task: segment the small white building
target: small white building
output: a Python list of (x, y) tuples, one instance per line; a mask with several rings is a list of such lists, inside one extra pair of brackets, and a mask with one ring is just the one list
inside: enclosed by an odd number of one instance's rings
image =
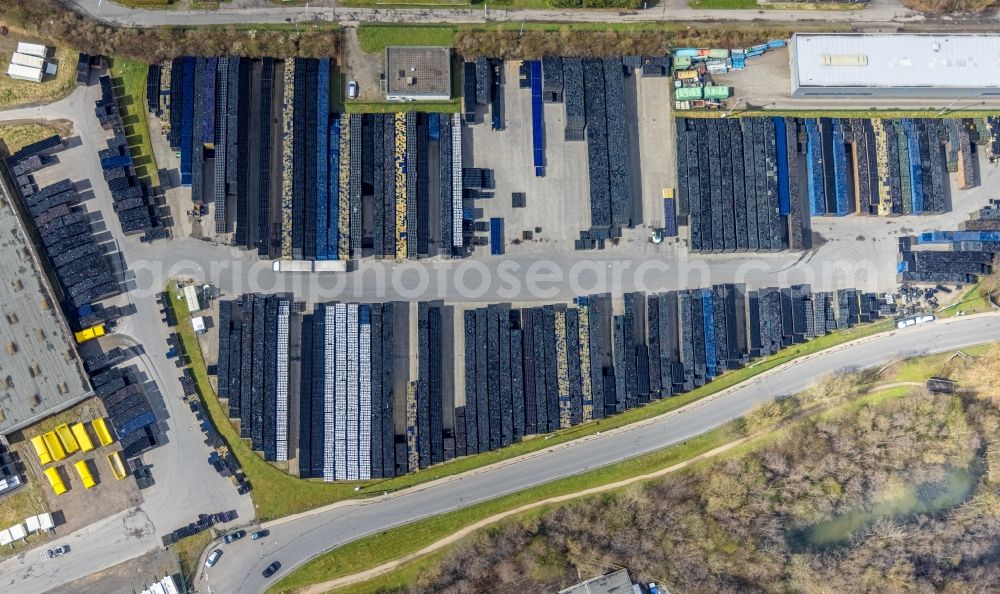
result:
[(186, 285), (183, 291), (189, 313), (197, 312), (201, 309), (196, 288), (194, 285)]
[(203, 334), (207, 330), (205, 322), (203, 315), (202, 316), (194, 317), (191, 321), (193, 329), (196, 334)]

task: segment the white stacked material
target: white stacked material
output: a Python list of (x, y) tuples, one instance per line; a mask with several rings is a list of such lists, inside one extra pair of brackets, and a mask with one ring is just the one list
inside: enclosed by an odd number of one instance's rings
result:
[(35, 44), (24, 42), (19, 42), (17, 46), (16, 52), (22, 54), (39, 57), (45, 59), (48, 54), (48, 50), (46, 46), (41, 44)]
[(336, 324), (336, 346), (335, 405), (334, 433), (336, 444), (334, 470), (335, 479), (342, 480), (347, 478), (347, 364), (348, 343), (347, 338), (347, 305), (338, 303), (334, 305)]
[(288, 457), (288, 379), (289, 363), (288, 359), (290, 302), (286, 299), (278, 302), (276, 372), (276, 460), (281, 461), (287, 461)]
[(360, 324), (359, 331), (359, 402), (358, 465), (359, 479), (366, 480), (371, 478), (371, 326), (370, 321)]
[(35, 516), (39, 519), (40, 528), (44, 530), (49, 530), (54, 528), (54, 521), (50, 513), (46, 513)]
[(13, 63), (10, 63), (8, 67), (7, 74), (10, 78), (17, 80), (22, 80), (32, 82), (41, 82), (43, 71), (39, 68), (33, 68)]
[(27, 537), (27, 532), (24, 526), (20, 523), (15, 525), (8, 528), (9, 533), (12, 540), (21, 540)]
[(15, 52), (12, 56), (10, 61), (11, 63), (29, 67), (31, 68), (40, 69), (44, 68), (45, 64), (44, 58), (36, 56), (25, 54)]
[(32, 516), (25, 519), (25, 526), (29, 534), (40, 530), (40, 524), (38, 516)]
[(335, 357), (335, 311), (333, 307), (327, 305), (324, 309), (324, 370), (324, 448), (323, 475), (324, 481), (335, 481), (335, 472), (334, 468), (336, 447), (335, 442), (336, 435), (335, 430), (335, 370), (336, 366)]
[(462, 151), (462, 144), (461, 115), (455, 112), (452, 116), (452, 216), (452, 246), (461, 248), (463, 244), (463, 230), (462, 222), (463, 218)]
[(12, 539), (10, 534), (9, 529), (5, 529), (0, 532), (0, 545), (7, 545), (11, 543), (13, 539)]
[(347, 459), (347, 480), (359, 480), (359, 461), (358, 457), (359, 441), (359, 400), (358, 369), (359, 365), (358, 356), (358, 304), (348, 304), (347, 311), (347, 408), (346, 431)]
[(179, 594), (179, 590), (172, 576), (167, 576), (158, 582), (152, 584), (141, 592), (141, 594)]

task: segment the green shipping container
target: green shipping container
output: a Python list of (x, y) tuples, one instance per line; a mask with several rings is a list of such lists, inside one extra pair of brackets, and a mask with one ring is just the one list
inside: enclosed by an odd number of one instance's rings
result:
[(716, 59), (725, 59), (729, 58), (730, 53), (728, 49), (710, 49), (708, 55), (709, 58)]
[(674, 58), (673, 66), (674, 70), (681, 70), (689, 68), (691, 65), (691, 58), (686, 56), (679, 56)]
[(676, 88), (675, 99), (680, 101), (697, 100), (702, 98), (702, 87), (682, 87), (677, 89)]
[(724, 99), (730, 97), (730, 87), (726, 86), (713, 86), (704, 86), (704, 97), (707, 99)]

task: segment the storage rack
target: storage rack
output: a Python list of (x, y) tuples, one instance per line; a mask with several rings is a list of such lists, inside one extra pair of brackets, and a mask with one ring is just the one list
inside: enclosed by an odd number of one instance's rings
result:
[(395, 257), (398, 261), (407, 258), (409, 249), (407, 240), (408, 220), (407, 216), (408, 198), (407, 162), (408, 152), (408, 130), (406, 114), (397, 113), (395, 117), (395, 204), (395, 242), (396, 248)]
[(275, 449), (276, 461), (288, 461), (288, 416), (289, 394), (288, 380), (289, 374), (289, 343), (290, 301), (281, 299), (278, 303), (276, 369), (276, 440)]
[(371, 379), (372, 365), (371, 348), (372, 344), (371, 335), (372, 328), (371, 321), (371, 307), (363, 304), (358, 307), (358, 339), (359, 351), (358, 355), (359, 363), (358, 381), (359, 385), (357, 453), (358, 459), (357, 479), (362, 480), (370, 479), (372, 475), (371, 468), (372, 429), (370, 421), (372, 417), (372, 383)]
[(214, 182), (213, 195), (215, 231), (217, 235), (227, 232), (226, 184), (226, 167), (228, 160), (227, 152), (228, 148), (229, 98), (229, 57), (220, 57), (216, 66), (215, 123), (213, 144), (215, 152), (213, 178)]
[[(296, 60), (289, 60), (285, 62), (283, 74), (284, 80), (283, 94), (282, 133), (282, 166), (285, 173), (292, 171), (295, 153), (294, 134), (296, 84), (298, 77), (296, 73)], [(282, 176), (281, 217), (281, 257), (285, 259), (291, 259), (293, 255), (293, 215), (294, 205), (292, 176), (287, 174)]]
[(419, 197), (418, 192), (418, 183), (420, 178), (419, 155), (419, 139), (417, 131), (417, 112), (408, 112), (404, 114), (405, 128), (406, 177), (405, 182), (405, 227), (407, 235), (405, 258), (417, 258), (419, 245), (418, 210)]
[(586, 113), (584, 87), (584, 75), (583, 62), (581, 58), (562, 58), (562, 69), (564, 82), (566, 121), (564, 135), (565, 141), (583, 141), (585, 137), (585, 128), (588, 122)]

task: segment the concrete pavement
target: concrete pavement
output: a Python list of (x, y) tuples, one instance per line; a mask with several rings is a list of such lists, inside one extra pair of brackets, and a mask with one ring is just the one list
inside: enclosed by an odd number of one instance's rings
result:
[[(466, 474), (453, 476), (387, 496), (364, 500), (344, 502), (291, 519), (265, 525), (272, 532), (265, 541), (242, 540), (225, 547), (222, 560), (197, 583), (210, 586), (213, 592), (242, 593), (261, 592), (272, 582), (318, 554), (364, 536), (619, 461), (684, 441), (745, 414), (761, 402), (800, 392), (828, 374), (876, 366), (898, 359), (945, 351), (1000, 339), (1000, 314), (992, 313), (940, 321), (866, 338), (787, 363), (738, 386), (649, 421), (595, 435)], [(276, 577), (265, 581), (260, 572), (275, 559), (283, 564)]]

